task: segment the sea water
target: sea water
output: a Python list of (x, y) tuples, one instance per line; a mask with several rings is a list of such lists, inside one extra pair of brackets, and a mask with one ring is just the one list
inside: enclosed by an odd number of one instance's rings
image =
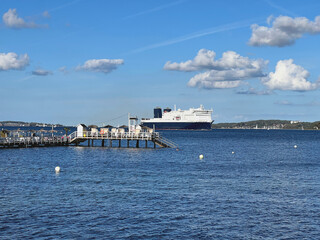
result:
[[(0, 239), (7, 239), (319, 239), (320, 233), (320, 131), (270, 130), (214, 130), (210, 131), (165, 131), (161, 134), (179, 145), (179, 151), (174, 149), (86, 147), (56, 147), (46, 148), (0, 149)], [(55, 166), (60, 166), (60, 173), (55, 173)], [(204, 156), (203, 160), (198, 159), (200, 154)]]

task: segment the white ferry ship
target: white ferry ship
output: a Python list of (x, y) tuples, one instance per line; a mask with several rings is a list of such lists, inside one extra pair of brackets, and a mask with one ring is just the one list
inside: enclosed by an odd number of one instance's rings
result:
[(151, 128), (154, 128), (158, 130), (185, 129), (195, 130), (210, 129), (213, 121), (211, 117), (213, 110), (205, 110), (202, 104), (199, 108), (191, 108), (188, 110), (182, 110), (180, 109), (176, 110), (176, 106), (173, 111), (169, 108), (166, 108), (163, 110), (159, 107), (154, 108), (154, 118), (150, 119), (151, 118), (141, 118), (141, 125)]

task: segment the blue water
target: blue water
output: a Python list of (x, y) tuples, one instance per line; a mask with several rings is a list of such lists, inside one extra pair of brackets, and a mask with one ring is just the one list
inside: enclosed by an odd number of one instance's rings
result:
[[(73, 147), (10, 149), (0, 149), (0, 239), (7, 239), (320, 239), (320, 131), (258, 130), (214, 130), (212, 131), (182, 131), (162, 132), (165, 136), (180, 145), (180, 152), (173, 149), (125, 149), (94, 147)], [(57, 175), (53, 169), (59, 165), (62, 171)], [(199, 154), (204, 154), (204, 160), (199, 160)]]

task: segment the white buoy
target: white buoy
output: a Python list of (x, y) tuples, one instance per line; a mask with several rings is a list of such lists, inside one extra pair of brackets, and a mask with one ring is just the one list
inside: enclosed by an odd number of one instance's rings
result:
[(56, 167), (55, 168), (55, 172), (58, 173), (60, 172), (60, 167), (58, 166)]
[(297, 145), (294, 145), (294, 148), (297, 148)]
[(232, 151), (232, 155), (233, 154), (236, 152)]
[(199, 159), (201, 160), (205, 157), (202, 155), (203, 154), (199, 155)]

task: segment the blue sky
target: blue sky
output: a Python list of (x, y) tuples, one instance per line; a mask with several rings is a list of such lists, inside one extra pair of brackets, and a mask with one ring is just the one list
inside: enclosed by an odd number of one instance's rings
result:
[(203, 105), (214, 110), (213, 117), (216, 122), (236, 122), (263, 119), (278, 119), (308, 121), (320, 121), (319, 77), (320, 49), (320, 1), (252, 0), (240, 1), (232, 0), (216, 1), (207, 0), (137, 1), (126, 0), (108, 1), (96, 0), (52, 1), (32, 0), (26, 1), (2, 0), (0, 7), (0, 101), (0, 121), (9, 120), (31, 121), (75, 125), (79, 123), (92, 124), (125, 124), (127, 112), (141, 117), (151, 117), (154, 106), (171, 107), (175, 104), (182, 109)]

